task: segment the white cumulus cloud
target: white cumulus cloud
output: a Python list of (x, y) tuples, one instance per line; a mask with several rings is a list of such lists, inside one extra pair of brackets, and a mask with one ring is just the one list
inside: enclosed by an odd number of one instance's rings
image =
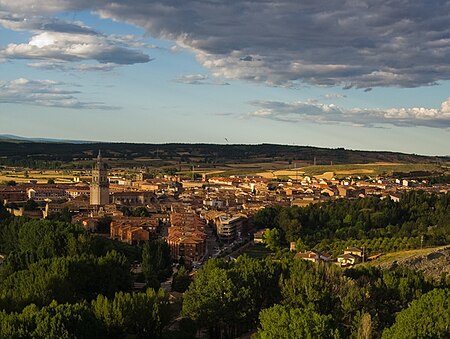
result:
[(281, 102), (279, 101), (254, 101), (250, 103), (256, 109), (245, 116), (250, 117), (254, 117), (294, 123), (311, 122), (325, 124), (345, 124), (369, 127), (373, 127), (389, 125), (402, 126), (422, 126), (447, 129), (450, 129), (450, 97), (443, 102), (440, 108), (425, 108), (421, 107), (405, 108), (376, 109), (356, 108), (345, 108), (337, 106), (333, 104), (325, 104), (314, 101)]
[(201, 74), (188, 74), (184, 75), (181, 75), (177, 77), (174, 81), (175, 82), (183, 84), (198, 85), (229, 85), (229, 83), (221, 81), (217, 79), (210, 79), (207, 75)]
[(119, 107), (109, 106), (102, 102), (82, 101), (77, 97), (82, 94), (80, 91), (67, 89), (65, 83), (49, 80), (32, 80), (24, 78), (7, 81), (0, 81), (0, 103), (21, 104), (40, 106), (85, 109), (117, 109)]
[(88, 27), (77, 21), (70, 22), (42, 16), (29, 16), (21, 14), (12, 14), (0, 11), (0, 25), (13, 30), (32, 32), (32, 36), (27, 43), (10, 43), (0, 49), (0, 59), (34, 59), (55, 64), (54, 70), (60, 68), (60, 62), (76, 62), (92, 60), (102, 64), (108, 64), (108, 67), (90, 67), (94, 70), (101, 70), (112, 69), (111, 65), (123, 65), (139, 63), (145, 63), (151, 61), (150, 57), (141, 50), (152, 47), (131, 35), (112, 35), (108, 36)]

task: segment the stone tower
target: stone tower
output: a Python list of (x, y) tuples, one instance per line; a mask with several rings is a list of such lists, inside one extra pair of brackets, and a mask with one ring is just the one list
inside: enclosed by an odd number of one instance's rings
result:
[(97, 158), (92, 170), (92, 179), (90, 187), (90, 204), (96, 206), (103, 206), (109, 203), (109, 183), (107, 177), (107, 166), (103, 161), (101, 156), (101, 152), (99, 151)]

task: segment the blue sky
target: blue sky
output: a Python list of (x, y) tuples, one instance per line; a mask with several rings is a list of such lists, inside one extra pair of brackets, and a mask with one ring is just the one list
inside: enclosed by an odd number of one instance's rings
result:
[(0, 0), (0, 133), (33, 137), (157, 143), (182, 142), (235, 143), (275, 143), (372, 150), (388, 150), (431, 155), (450, 155), (450, 6), (448, 1), (375, 1), (344, 2), (339, 5), (323, 0), (313, 2), (271, 1), (155, 1), (131, 0), (127, 2), (74, 0)]

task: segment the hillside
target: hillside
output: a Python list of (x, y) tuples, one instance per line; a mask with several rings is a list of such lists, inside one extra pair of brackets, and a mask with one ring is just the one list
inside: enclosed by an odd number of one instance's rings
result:
[(37, 138), (25, 137), (15, 135), (7, 134), (0, 134), (0, 141), (15, 142), (32, 142), (53, 143), (73, 143), (78, 144), (89, 143), (93, 143), (93, 141), (76, 140), (64, 139), (41, 138)]
[(450, 275), (450, 246), (443, 246), (445, 247), (432, 248), (428, 248), (420, 250), (402, 251), (403, 252), (390, 253), (379, 259), (368, 264), (377, 266), (381, 268), (392, 269), (401, 266), (407, 267), (419, 271), (423, 272), (425, 276), (429, 277), (438, 278), (444, 273)]
[(187, 164), (213, 168), (218, 165), (235, 164), (263, 164), (281, 162), (280, 166), (285, 168), (292, 164), (297, 166), (318, 165), (359, 164), (376, 163), (441, 164), (450, 161), (450, 157), (436, 157), (381, 151), (362, 151), (339, 148), (334, 149), (305, 146), (294, 146), (270, 144), (248, 145), (197, 144), (144, 144), (122, 143), (96, 143), (82, 144), (76, 143), (32, 142), (21, 140), (23, 141), (0, 141), (0, 164), (13, 166), (27, 165), (22, 162), (45, 161), (76, 162), (91, 161), (100, 148), (104, 157), (111, 161), (127, 162), (127, 165), (164, 166)]

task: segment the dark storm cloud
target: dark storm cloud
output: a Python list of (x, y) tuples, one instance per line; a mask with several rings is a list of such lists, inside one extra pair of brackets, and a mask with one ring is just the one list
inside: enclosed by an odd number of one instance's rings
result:
[(34, 31), (36, 32), (41, 31), (67, 33), (97, 35), (100, 33), (88, 27), (79, 22), (71, 22), (60, 20), (56, 18), (52, 18), (41, 16), (31, 16), (22, 14), (3, 12), (5, 11), (0, 11), (0, 26), (14, 30), (25, 31)]
[(284, 0), (227, 1), (223, 0), (205, 1), (186, 1), (168, 0), (162, 1), (140, 0), (116, 1), (94, 0), (48, 0), (37, 5), (35, 0), (0, 0), (0, 4), (8, 11), (41, 15), (60, 11), (93, 10), (103, 17), (126, 22), (143, 27), (149, 35), (176, 41), (178, 45), (193, 50), (199, 61), (216, 75), (232, 79), (241, 79), (281, 86), (296, 86), (302, 83), (324, 86), (338, 85), (347, 88), (371, 88), (381, 86), (412, 87), (434, 84), (441, 80), (450, 80), (450, 2), (442, 0), (413, 1), (401, 0), (294, 1)]
[(352, 1), (337, 2), (321, 0), (311, 2), (285, 1), (141, 1), (134, 0), (125, 2), (101, 2), (96, 8), (102, 16), (130, 22), (145, 28), (148, 34), (177, 41), (180, 45), (191, 48), (196, 52), (199, 61), (219, 76), (290, 86), (300, 82), (327, 86), (336, 85), (363, 88), (382, 86), (412, 87), (435, 84), (438, 80), (450, 79), (450, 3), (446, 1)]

